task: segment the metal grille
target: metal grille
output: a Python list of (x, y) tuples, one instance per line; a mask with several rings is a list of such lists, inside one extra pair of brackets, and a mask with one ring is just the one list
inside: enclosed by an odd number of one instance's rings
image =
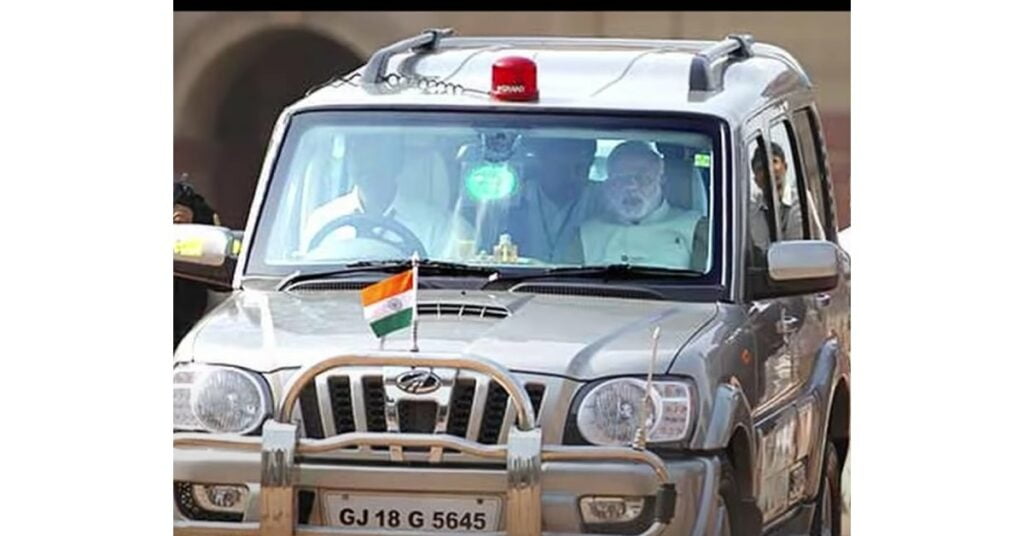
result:
[(373, 283), (370, 281), (335, 281), (313, 280), (314, 281), (299, 282), (287, 290), (294, 292), (308, 291), (309, 292), (322, 291), (337, 291), (360, 290)]
[(496, 444), (502, 430), (507, 404), (508, 394), (501, 386), (491, 381), (488, 389), (480, 431), (478, 440), (482, 443), (489, 444)]
[(356, 430), (354, 419), (350, 383), (349, 377), (343, 376), (336, 376), (328, 378), (328, 387), (330, 395), (331, 404), (335, 426), (335, 432), (339, 434), (351, 432)]
[(474, 400), (476, 384), (476, 380), (467, 380), (459, 379), (455, 384), (450, 405), (450, 411), (447, 432), (452, 435), (463, 437), (467, 435)]
[(385, 394), (382, 377), (377, 376), (364, 376), (362, 379), (363, 391), (367, 428), (369, 432), (385, 432), (387, 429), (385, 414)]
[(435, 402), (429, 401), (418, 401), (404, 400), (399, 402), (398, 407), (398, 413), (399, 429), (402, 432), (415, 433), (433, 433), (437, 422), (438, 406)]
[(581, 283), (564, 284), (556, 283), (543, 283), (525, 282), (512, 287), (509, 292), (518, 293), (545, 294), (590, 297), (615, 297), (628, 299), (651, 300), (666, 300), (665, 295), (656, 291), (640, 287), (600, 285)]
[(303, 427), (306, 437), (311, 438), (320, 439), (325, 438), (322, 419), (316, 392), (316, 388), (315, 384), (311, 382), (301, 391), (299, 399), (300, 409), (303, 419)]
[[(323, 422), (318, 427), (305, 421), (304, 426), (308, 437), (320, 437), (334, 433), (339, 434), (362, 430), (373, 432), (386, 432), (388, 428), (385, 413), (386, 395), (383, 376), (369, 369), (351, 374), (331, 375), (324, 381), (310, 383), (321, 387), (319, 395), (325, 402), (317, 404), (315, 387), (307, 393), (305, 389), (299, 397), (304, 419), (320, 418)], [(515, 421), (507, 392), (499, 384), (479, 375), (460, 374), (452, 387), (448, 410), (446, 433), (479, 441), (486, 444), (497, 444), (504, 441), (507, 430)], [(439, 415), (437, 403), (400, 400), (398, 404), (398, 429), (404, 432), (434, 433)], [(525, 388), (533, 411), (539, 416), (545, 392), (545, 385), (540, 383), (526, 383)], [(372, 447), (372, 450), (388, 450), (383, 447)], [(325, 415), (329, 406), (331, 415)], [(334, 426), (332, 431), (329, 427), (332, 421)]]
[(419, 303), (417, 306), (417, 313), (425, 317), (434, 316), (440, 317), (445, 316), (469, 317), (484, 318), (494, 318), (499, 319), (508, 317), (510, 313), (508, 309), (503, 307), (490, 305), (459, 303)]

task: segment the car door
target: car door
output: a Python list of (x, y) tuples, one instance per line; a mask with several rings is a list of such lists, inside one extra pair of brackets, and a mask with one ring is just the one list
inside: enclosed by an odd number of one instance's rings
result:
[(803, 192), (803, 171), (791, 137), (792, 128), (785, 116), (780, 114), (771, 119), (766, 130), (758, 132), (747, 145), (751, 195), (748, 201), (748, 251), (747, 272), (748, 320), (755, 337), (755, 358), (758, 365), (757, 398), (753, 403), (755, 420), (766, 416), (786, 404), (810, 376), (817, 352), (827, 334), (816, 295), (794, 294), (773, 283), (768, 276), (766, 250), (776, 241), (810, 238), (810, 221), (806, 208), (807, 193)]
[(747, 202), (747, 244), (744, 292), (748, 309), (748, 324), (754, 335), (754, 350), (757, 373), (756, 399), (751, 401), (758, 438), (759, 505), (766, 521), (777, 518), (809, 491), (794, 475), (806, 474), (802, 469), (809, 453), (807, 443), (797, 442), (796, 423), (803, 411), (795, 403), (810, 377), (820, 348), (827, 335), (815, 294), (796, 293), (769, 279), (766, 250), (776, 241), (809, 239), (812, 216), (806, 210), (808, 196), (804, 190), (803, 167), (793, 141), (791, 125), (783, 108), (777, 108), (756, 134), (748, 138), (746, 160), (749, 195)]
[[(812, 106), (797, 109), (792, 116), (793, 133), (803, 168), (808, 199), (807, 206), (819, 216), (820, 227), (810, 226), (811, 238), (831, 241), (839, 247), (835, 200), (830, 178), (825, 145), (817, 115)], [(843, 354), (848, 357), (850, 352), (850, 259), (847, 253), (840, 248), (840, 281), (836, 288), (830, 291), (817, 294), (814, 303), (823, 318), (828, 335), (837, 339)], [(848, 373), (848, 360), (840, 363), (841, 371)]]

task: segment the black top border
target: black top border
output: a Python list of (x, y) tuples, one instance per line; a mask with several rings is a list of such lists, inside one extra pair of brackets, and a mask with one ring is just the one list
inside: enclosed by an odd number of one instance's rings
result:
[[(340, 4), (336, 1), (314, 0), (250, 0), (246, 2), (227, 0), (174, 0), (174, 11), (390, 11), (425, 11), (426, 4), (408, 1), (390, 2), (384, 5), (376, 2), (356, 0)], [(686, 9), (677, 11), (719, 11), (794, 12), (808, 11), (823, 12), (848, 12), (851, 8), (850, 0), (813, 1), (809, 0), (778, 0), (771, 2), (748, 0), (695, 0), (686, 3)], [(560, 8), (549, 3), (535, 0), (522, 1), (511, 4), (502, 2), (485, 4), (468, 2), (464, 0), (445, 3), (435, 1), (429, 3), (429, 10), (446, 12), (463, 11), (485, 12), (495, 10), (508, 11), (510, 7), (523, 11), (584, 11), (567, 7)], [(665, 11), (671, 4), (661, 1), (630, 3), (631, 11)], [(603, 3), (599, 1), (588, 4), (593, 10), (622, 11), (623, 4)]]

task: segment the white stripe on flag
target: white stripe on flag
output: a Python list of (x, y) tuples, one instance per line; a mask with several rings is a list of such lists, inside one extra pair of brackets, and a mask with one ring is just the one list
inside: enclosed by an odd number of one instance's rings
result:
[(382, 318), (414, 306), (415, 302), (415, 288), (410, 290), (376, 302), (364, 307), (364, 318), (371, 323)]

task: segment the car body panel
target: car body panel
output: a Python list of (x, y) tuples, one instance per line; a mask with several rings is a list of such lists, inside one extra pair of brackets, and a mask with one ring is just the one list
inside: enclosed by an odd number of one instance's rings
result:
[[(549, 374), (580, 380), (646, 372), (651, 358), (651, 336), (654, 326), (662, 326), (662, 338), (654, 372), (664, 375), (679, 348), (713, 318), (718, 308), (713, 304), (502, 293), (420, 290), (419, 304), (487, 305), (514, 309), (507, 318), (496, 319), (451, 315), (438, 316), (419, 314), (419, 347), (422, 352), (454, 353), (493, 359), (515, 371)], [(193, 348), (190, 359), (199, 362), (220, 362), (229, 354), (233, 364), (257, 371), (303, 366), (332, 355), (379, 347), (365, 320), (357, 291), (314, 291), (272, 292), (244, 291), (231, 298), (205, 319), (195, 332), (203, 343)], [(406, 350), (411, 345), (408, 333), (386, 337), (382, 350)]]

